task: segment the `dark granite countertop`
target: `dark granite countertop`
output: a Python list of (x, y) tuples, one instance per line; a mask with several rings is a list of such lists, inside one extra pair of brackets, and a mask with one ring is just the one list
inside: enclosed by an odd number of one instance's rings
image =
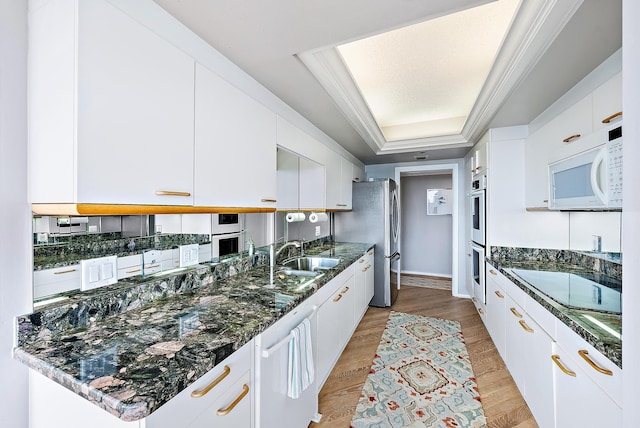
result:
[[(566, 272), (580, 274), (596, 274), (601, 273), (592, 266), (574, 262), (576, 258), (556, 257), (531, 259), (516, 257), (510, 257), (508, 252), (497, 250), (486, 260), (496, 268), (512, 282), (585, 340), (619, 367), (622, 368), (622, 340), (588, 319), (586, 315), (621, 335), (622, 329), (622, 321), (621, 316), (597, 311), (574, 309), (563, 306), (534, 288), (512, 273), (509, 269), (516, 269), (539, 270), (557, 272)], [(608, 274), (615, 273), (617, 266), (612, 268), (607, 266)]]
[[(38, 311), (18, 318), (19, 347), (14, 350), (15, 358), (123, 420), (132, 421), (147, 416), (294, 308), (373, 247), (369, 244), (328, 243), (308, 250), (306, 255), (340, 257), (341, 263), (317, 277), (274, 275), (273, 287), (267, 287), (271, 273), (268, 266), (260, 266), (220, 280), (215, 270), (219, 263), (195, 268), (174, 278), (159, 278), (146, 287), (161, 290), (160, 297), (142, 305), (133, 295), (148, 293), (138, 285), (122, 284), (116, 292), (96, 291), (89, 295), (99, 302), (74, 300), (46, 306)], [(167, 292), (173, 288), (185, 289), (179, 292)]]

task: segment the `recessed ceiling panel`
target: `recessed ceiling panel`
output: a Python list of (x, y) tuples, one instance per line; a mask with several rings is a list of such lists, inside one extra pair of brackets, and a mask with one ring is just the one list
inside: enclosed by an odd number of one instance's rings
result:
[(395, 141), (436, 136), (459, 134), (474, 105), (521, 0), (499, 0), (487, 4), (346, 44), (337, 47), (339, 53), (386, 140)]

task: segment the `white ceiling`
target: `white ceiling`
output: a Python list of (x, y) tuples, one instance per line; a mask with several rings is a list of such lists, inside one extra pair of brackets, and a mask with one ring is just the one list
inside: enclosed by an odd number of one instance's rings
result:
[[(154, 0), (162, 7), (354, 155), (366, 164), (412, 161), (417, 153), (427, 154), (432, 160), (461, 157), (468, 151), (468, 147), (443, 146), (439, 149), (431, 149), (415, 144), (403, 152), (377, 155), (376, 151), (321, 84), (296, 55), (305, 52), (326, 49), (486, 3), (478, 0), (355, 0), (343, 1), (333, 0), (317, 1), (281, 0), (274, 2), (245, 0)], [(470, 140), (489, 127), (527, 124), (564, 93), (621, 46), (621, 0), (585, 0), (542, 56), (537, 56), (535, 61), (503, 98), (494, 104)], [(533, 0), (522, 0), (524, 6)]]

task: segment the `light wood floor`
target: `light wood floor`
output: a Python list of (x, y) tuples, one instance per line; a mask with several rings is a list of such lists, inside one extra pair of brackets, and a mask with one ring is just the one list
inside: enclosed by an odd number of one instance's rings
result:
[(382, 333), (386, 325), (390, 310), (458, 321), (461, 325), (465, 342), (472, 364), (489, 428), (521, 428), (538, 427), (498, 353), (474, 307), (470, 300), (452, 297), (450, 291), (408, 286), (403, 285), (397, 301), (392, 308), (369, 308), (322, 389), (319, 396), (319, 411), (323, 416), (320, 423), (311, 423), (310, 428), (328, 428), (349, 427), (362, 388), (367, 376)]

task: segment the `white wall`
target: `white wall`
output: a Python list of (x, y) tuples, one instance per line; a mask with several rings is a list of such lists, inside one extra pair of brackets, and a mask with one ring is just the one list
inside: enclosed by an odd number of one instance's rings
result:
[(427, 189), (452, 189), (452, 175), (429, 175), (401, 177), (402, 196), (401, 203), (401, 222), (402, 226), (401, 237), (402, 272), (416, 274), (451, 277), (452, 271), (452, 215), (427, 215)]
[(31, 212), (27, 195), (27, 136), (26, 127), (27, 107), (26, 103), (27, 1), (0, 0), (0, 191), (1, 209), (0, 236), (2, 240), (0, 248), (0, 424), (4, 427), (28, 427), (28, 371), (26, 366), (12, 359), (15, 329), (14, 315), (31, 312), (32, 286), (31, 273), (32, 259), (31, 236)]
[(624, 170), (623, 223), (623, 250), (625, 263), (623, 263), (624, 290), (623, 295), (623, 356), (623, 427), (630, 428), (638, 426), (637, 403), (637, 386), (640, 382), (640, 334), (633, 327), (640, 325), (640, 312), (638, 308), (640, 301), (640, 287), (636, 286), (640, 278), (640, 207), (640, 192), (636, 186), (640, 181), (640, 168), (627, 166), (635, 164), (640, 158), (640, 127), (640, 28), (638, 24), (640, 17), (640, 3), (636, 0), (623, 0), (623, 44), (624, 48), (623, 63), (623, 102), (625, 143), (623, 149), (625, 166)]

